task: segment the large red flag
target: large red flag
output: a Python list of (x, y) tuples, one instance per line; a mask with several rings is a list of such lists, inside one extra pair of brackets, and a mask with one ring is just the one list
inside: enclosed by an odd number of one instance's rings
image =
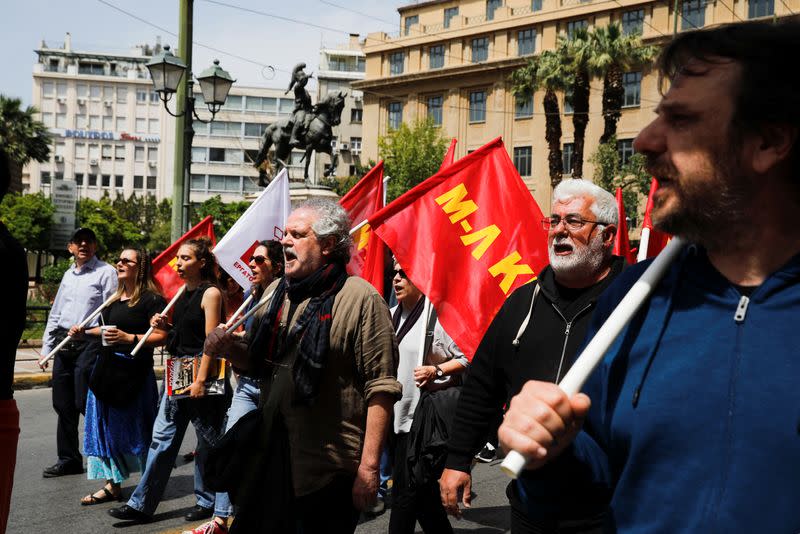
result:
[(211, 239), (212, 245), (216, 244), (215, 234), (213, 228), (213, 217), (207, 216), (166, 249), (157, 257), (152, 262), (154, 277), (161, 286), (163, 296), (169, 301), (174, 295), (184, 284), (177, 273), (175, 265), (177, 260), (177, 251), (184, 242), (190, 239), (207, 236)]
[(630, 245), (625, 211), (622, 193), (622, 187), (616, 188), (616, 200), (618, 207), (618, 222), (613, 251), (614, 255), (624, 257), (629, 264), (636, 264), (636, 250), (631, 250)]
[(540, 270), (548, 264), (547, 235), (540, 222), (543, 218), (542, 212), (519, 176), (503, 145), (501, 138), (497, 138), (421, 183), (369, 219), (374, 231), (391, 249), (411, 280), (432, 302), (443, 326), (468, 357), (472, 358), (488, 326), (509, 294), (518, 287), (535, 279)]
[[(369, 281), (382, 295), (384, 283), (384, 266), (385, 248), (383, 242), (372, 232), (369, 223), (363, 225), (353, 233), (354, 250), (351, 255), (351, 260), (348, 265), (348, 273), (359, 276)], [(373, 214), (384, 207), (383, 180), (384, 166), (382, 160), (362, 178), (338, 203), (349, 213), (352, 228), (365, 221)]]
[(438, 171), (440, 171), (453, 164), (455, 160), (455, 150), (457, 142), (457, 138), (453, 138), (444, 157), (441, 165)]
[(655, 257), (666, 245), (671, 237), (670, 235), (655, 229), (652, 224), (651, 213), (653, 206), (653, 196), (658, 187), (658, 183), (656, 179), (652, 178), (651, 185), (646, 205), (642, 228), (641, 239), (637, 258), (640, 262), (648, 258)]

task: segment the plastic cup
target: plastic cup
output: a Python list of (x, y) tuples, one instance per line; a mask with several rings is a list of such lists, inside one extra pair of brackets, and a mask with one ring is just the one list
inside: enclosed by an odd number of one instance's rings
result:
[(113, 344), (109, 342), (108, 342), (106, 338), (106, 332), (111, 329), (115, 329), (118, 327), (115, 325), (102, 325), (101, 328), (101, 335), (102, 345), (105, 346), (109, 346)]

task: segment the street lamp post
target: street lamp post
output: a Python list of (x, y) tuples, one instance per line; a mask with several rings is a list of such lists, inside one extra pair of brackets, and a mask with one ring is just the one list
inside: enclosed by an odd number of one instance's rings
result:
[[(197, 77), (206, 106), (211, 113), (210, 120), (202, 120), (196, 112), (190, 61), (186, 64), (179, 58), (173, 55), (169, 46), (165, 46), (163, 52), (154, 58), (147, 64), (154, 87), (169, 114), (183, 121), (183, 139), (181, 157), (182, 169), (176, 169), (176, 178), (174, 182), (173, 201), (172, 241), (176, 240), (189, 229), (189, 196), (191, 177), (191, 150), (194, 134), (193, 119), (206, 124), (211, 123), (224, 104), (234, 80), (229, 73), (221, 68), (218, 60), (214, 60), (214, 65), (204, 71)], [(169, 101), (176, 92), (180, 98), (179, 88), (184, 72), (188, 72), (184, 89), (184, 103), (182, 112), (179, 107), (174, 114), (168, 107)]]

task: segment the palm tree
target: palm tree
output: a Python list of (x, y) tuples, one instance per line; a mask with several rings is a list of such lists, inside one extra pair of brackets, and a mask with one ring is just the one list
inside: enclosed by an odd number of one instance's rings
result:
[(512, 92), (516, 95), (530, 95), (540, 88), (545, 90), (543, 102), (545, 117), (545, 138), (548, 144), (548, 163), (551, 186), (555, 187), (561, 182), (563, 171), (561, 140), (561, 114), (556, 93), (564, 90), (571, 85), (571, 78), (561, 57), (553, 51), (544, 51), (543, 53), (530, 59), (528, 64), (512, 73)]
[(590, 61), (593, 55), (593, 44), (588, 31), (584, 28), (578, 28), (569, 35), (563, 34), (559, 36), (557, 44), (557, 53), (572, 74), (571, 99), (573, 110), (574, 143), (573, 156), (573, 178), (582, 178), (585, 134), (589, 119), (589, 104), (591, 72), (590, 67)]
[(603, 106), (602, 113), (604, 121), (604, 130), (600, 140), (601, 145), (616, 135), (617, 123), (621, 115), (621, 110), (624, 100), (623, 74), (632, 67), (653, 61), (657, 53), (657, 47), (643, 45), (639, 34), (625, 35), (620, 24), (612, 23), (605, 27), (596, 28), (590, 35), (592, 43), (593, 52), (589, 62), (592, 73), (603, 78)]
[[(44, 124), (35, 118), (37, 111), (34, 107), (30, 106), (23, 110), (21, 100), (16, 98), (10, 98), (0, 95), (0, 150), (4, 151), (10, 161), (12, 176), (21, 176), (21, 168), (32, 159), (41, 162), (47, 161), (50, 153), (50, 135)], [(11, 184), (10, 191), (21, 190), (21, 182), (17, 184)]]

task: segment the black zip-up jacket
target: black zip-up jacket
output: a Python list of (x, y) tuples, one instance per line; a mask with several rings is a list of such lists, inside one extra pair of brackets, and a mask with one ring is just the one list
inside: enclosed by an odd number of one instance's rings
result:
[[(558, 287), (551, 266), (546, 266), (537, 281), (518, 288), (508, 297), (486, 332), (473, 359), (458, 402), (448, 444), (447, 468), (469, 473), (473, 456), (485, 445), (492, 421), (497, 421), (504, 407), (528, 380), (555, 381), (562, 379), (577, 356), (577, 352), (584, 340), (598, 297), (622, 270), (625, 263), (622, 257), (614, 257), (609, 275), (600, 282), (583, 290), (570, 290)], [(572, 502), (579, 508), (586, 506), (586, 513), (604, 509), (607, 496), (598, 494), (595, 489), (583, 487), (580, 481), (572, 480), (575, 473), (560, 473), (557, 460), (540, 470), (549, 480), (549, 472), (553, 472), (555, 478), (575, 484), (574, 491), (566, 491), (564, 506)], [(517, 345), (513, 343), (523, 322), (529, 311), (536, 284), (540, 287), (529, 322)], [(559, 504), (553, 503), (553, 514), (561, 519), (585, 515), (578, 509), (562, 510)], [(510, 492), (512, 505), (522, 507)]]

